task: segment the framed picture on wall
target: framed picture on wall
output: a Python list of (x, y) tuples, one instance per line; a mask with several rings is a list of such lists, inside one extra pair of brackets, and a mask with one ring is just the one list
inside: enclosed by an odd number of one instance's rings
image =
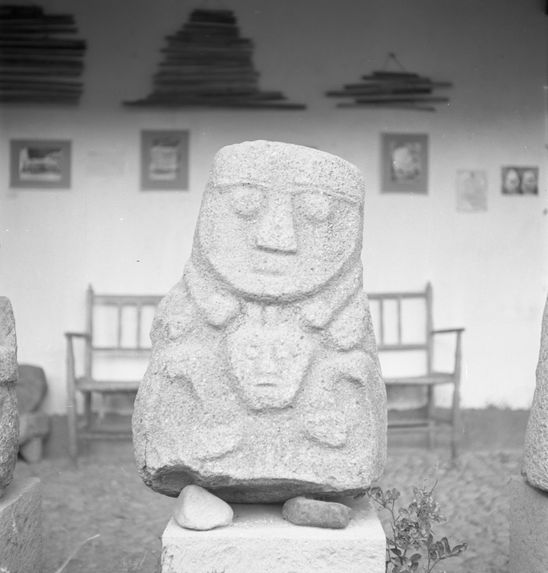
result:
[(428, 190), (428, 135), (412, 133), (383, 133), (381, 137), (381, 192), (397, 192), (427, 194)]
[(456, 186), (457, 194), (457, 211), (469, 213), (476, 212), (482, 212), (487, 211), (487, 173), (483, 170), (463, 170), (457, 170), (457, 182)]
[(143, 130), (141, 134), (141, 190), (176, 190), (180, 191), (188, 189), (189, 167), (189, 132), (185, 130)]
[(522, 166), (504, 166), (501, 170), (501, 190), (504, 195), (538, 195), (538, 167)]
[(10, 186), (14, 188), (59, 189), (69, 189), (71, 184), (71, 140), (28, 140), (18, 139), (10, 141)]

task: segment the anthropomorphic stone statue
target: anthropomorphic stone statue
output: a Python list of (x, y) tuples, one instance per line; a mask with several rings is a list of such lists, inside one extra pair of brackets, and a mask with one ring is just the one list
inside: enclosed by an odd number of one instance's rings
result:
[(536, 388), (527, 428), (524, 451), (523, 472), (525, 478), (531, 485), (548, 492), (548, 299), (544, 311), (542, 324), (540, 350), (536, 374)]
[(18, 418), (15, 388), (18, 373), (15, 323), (12, 309), (9, 299), (0, 296), (0, 499), (12, 480), (18, 449)]
[(147, 485), (159, 492), (176, 497), (186, 484), (200, 485), (229, 502), (278, 502), (300, 495), (333, 497), (361, 492), (382, 473), (386, 447), (386, 395), (379, 367), (368, 302), (362, 288), (362, 249), (364, 184), (359, 169), (338, 157), (310, 148), (276, 142), (254, 141), (224, 147), (216, 155), (201, 207), (192, 253), (181, 280), (160, 303), (152, 329), (152, 358), (136, 399), (133, 421), (134, 443), (139, 472)]

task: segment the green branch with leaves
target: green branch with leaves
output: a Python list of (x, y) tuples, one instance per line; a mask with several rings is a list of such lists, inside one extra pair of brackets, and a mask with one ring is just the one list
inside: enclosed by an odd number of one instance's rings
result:
[(390, 532), (386, 532), (387, 545), (386, 552), (386, 573), (431, 573), (442, 561), (459, 555), (467, 549), (467, 543), (456, 544), (452, 548), (446, 536), (437, 540), (432, 526), (445, 520), (440, 511), (439, 505), (433, 497), (435, 486), (431, 487), (413, 488), (414, 496), (410, 504), (406, 507), (398, 507), (397, 502), (400, 497), (400, 492), (396, 488), (383, 490), (379, 487), (368, 488), (365, 493), (377, 506), (388, 513)]

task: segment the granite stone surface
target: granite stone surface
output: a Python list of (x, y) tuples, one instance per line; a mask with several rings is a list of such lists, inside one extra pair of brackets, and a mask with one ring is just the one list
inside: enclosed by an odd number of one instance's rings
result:
[(347, 527), (351, 518), (351, 509), (346, 505), (342, 503), (311, 499), (300, 496), (286, 501), (282, 508), (282, 514), (283, 518), (296, 525), (319, 527), (337, 529), (343, 529)]
[(279, 504), (238, 504), (234, 505), (234, 523), (229, 527), (218, 528), (204, 533), (181, 528), (171, 519), (162, 536), (162, 573), (222, 573), (385, 573), (386, 538), (380, 521), (376, 513), (364, 499), (349, 501), (354, 516), (346, 529), (328, 529), (296, 526), (282, 518)]
[(188, 529), (204, 531), (228, 525), (232, 522), (233, 516), (233, 511), (229, 504), (199, 486), (193, 485), (187, 485), (181, 492), (175, 504), (173, 513), (173, 517), (180, 526)]
[(0, 297), (0, 499), (12, 480), (18, 451), (18, 416), (15, 389), (18, 374), (16, 333), (14, 317), (10, 301), (5, 297)]
[(41, 573), (43, 544), (42, 530), (41, 495), (40, 479), (34, 477), (22, 479), (15, 479), (6, 490), (6, 494), (0, 501), (0, 573)]
[(548, 300), (543, 315), (539, 358), (536, 373), (536, 387), (532, 406), (526, 432), (523, 467), (522, 471), (525, 478), (530, 484), (545, 491), (548, 491)]
[(136, 399), (133, 417), (134, 446), (139, 472), (146, 484), (165, 495), (177, 496), (186, 484), (200, 485), (228, 502), (281, 502), (300, 495), (318, 494), (335, 497), (361, 492), (383, 472), (386, 447), (386, 396), (378, 361), (368, 302), (362, 287), (362, 250), (364, 182), (358, 168), (340, 158), (311, 148), (275, 142), (258, 141), (226, 146), (217, 153), (203, 198), (192, 251), (182, 277), (159, 305), (152, 329), (153, 355)]
[(548, 545), (546, 541), (546, 533), (548, 529), (548, 496), (546, 492), (533, 487), (516, 475), (511, 481), (509, 487), (510, 508), (509, 521), (510, 544), (509, 549), (509, 573), (545, 573), (548, 569)]

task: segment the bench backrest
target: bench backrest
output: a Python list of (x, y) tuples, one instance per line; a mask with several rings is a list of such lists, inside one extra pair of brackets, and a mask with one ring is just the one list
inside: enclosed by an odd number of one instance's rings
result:
[[(429, 282), (424, 290), (418, 291), (386, 292), (372, 293), (368, 295), (379, 354), (393, 354), (403, 352), (409, 355), (420, 355), (425, 372), (430, 372), (432, 368), (432, 331), (433, 327), (432, 308), (432, 287)], [(390, 361), (388, 355), (385, 361), (381, 358), (381, 363)], [(402, 358), (398, 357), (400, 363)]]
[(150, 329), (156, 308), (163, 296), (146, 294), (141, 295), (107, 294), (97, 294), (89, 284), (86, 294), (86, 332), (90, 335), (89, 342), (86, 346), (85, 367), (86, 373), (91, 377), (96, 354), (120, 358), (143, 357), (148, 357), (151, 349), (149, 335)]

